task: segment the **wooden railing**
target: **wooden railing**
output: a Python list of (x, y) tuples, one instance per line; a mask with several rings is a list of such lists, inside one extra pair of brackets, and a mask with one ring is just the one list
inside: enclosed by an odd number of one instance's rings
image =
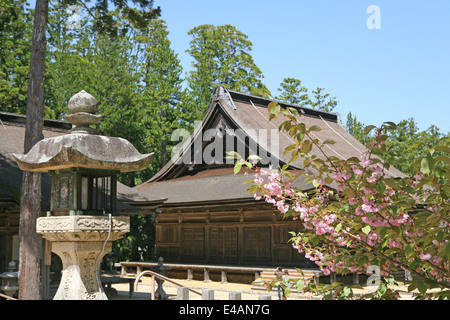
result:
[(0, 293), (0, 297), (6, 298), (8, 300), (18, 300), (18, 299), (5, 295)]
[[(171, 279), (156, 272), (148, 270), (141, 272), (136, 278), (134, 284), (134, 289), (135, 293), (137, 291), (138, 283), (140, 279), (143, 275), (150, 274), (151, 276), (151, 300), (155, 300), (155, 279), (156, 277), (174, 284), (180, 287), (186, 287), (186, 286), (183, 285)], [(202, 295), (202, 293), (191, 288), (187, 287), (188, 288), (188, 290), (196, 294), (201, 295)]]

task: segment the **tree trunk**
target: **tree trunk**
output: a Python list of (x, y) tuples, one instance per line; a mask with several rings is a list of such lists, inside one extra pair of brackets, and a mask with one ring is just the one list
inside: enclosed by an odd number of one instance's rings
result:
[[(20, 224), (19, 232), (20, 244), (19, 285), (19, 300), (37, 300), (41, 299), (40, 271), (40, 256), (41, 238), (36, 232), (36, 220), (41, 214), (41, 174), (37, 173), (24, 171), (22, 180)], [(36, 0), (36, 4), (30, 63), (30, 71), (28, 89), (26, 128), (24, 146), (24, 153), (27, 153), (32, 147), (36, 143), (44, 137), (42, 132), (43, 124), (44, 96), (44, 78), (46, 43), (46, 31), (48, 15), (48, 0)]]

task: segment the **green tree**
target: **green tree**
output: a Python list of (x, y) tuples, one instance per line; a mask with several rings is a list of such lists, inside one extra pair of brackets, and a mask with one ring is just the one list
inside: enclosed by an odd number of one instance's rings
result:
[(307, 93), (308, 89), (302, 85), (301, 80), (294, 78), (285, 78), (280, 85), (281, 88), (277, 89), (282, 93), (275, 98), (278, 100), (287, 103), (303, 107), (308, 104), (309, 98)]
[(186, 91), (182, 87), (182, 67), (177, 55), (170, 46), (171, 46), (165, 21), (161, 20), (155, 20), (150, 25), (147, 40), (147, 44), (145, 62), (146, 62), (144, 79), (145, 87), (143, 93), (143, 107), (145, 111), (145, 116), (148, 135), (148, 139), (153, 140), (152, 148), (157, 153), (155, 158), (161, 162), (155, 167), (159, 168), (165, 165), (168, 160), (168, 149), (171, 142), (170, 135), (176, 129), (181, 127), (189, 121), (190, 113), (181, 106), (186, 100)]
[[(84, 56), (91, 44), (89, 38), (89, 36), (92, 32), (88, 24), (88, 19), (81, 15), (77, 16), (76, 24), (72, 25), (69, 22), (72, 17), (71, 5), (62, 1), (50, 2), (49, 9), (49, 19), (47, 29), (47, 39), (46, 67), (45, 106), (44, 113), (45, 117), (55, 119), (61, 119), (67, 111), (67, 103), (72, 96), (81, 90), (83, 75), (86, 71), (86, 60)], [(80, 7), (76, 10), (81, 14), (84, 10)]]
[[(434, 148), (440, 144), (442, 138), (446, 136), (440, 132), (440, 129), (433, 125), (421, 132), (413, 117), (398, 123), (396, 129), (389, 130), (390, 139), (386, 142), (387, 147), (395, 149), (397, 153), (402, 155), (401, 160), (396, 166), (400, 171), (411, 175), (415, 174), (414, 162), (419, 158), (425, 156), (430, 148)], [(439, 153), (437, 150), (435, 156)]]
[(351, 112), (349, 112), (347, 116), (346, 127), (348, 132), (359, 141), (363, 144), (365, 145), (370, 141), (370, 137), (366, 134), (364, 132), (365, 125), (357, 120), (356, 116), (353, 116)]
[(281, 93), (276, 99), (283, 102), (303, 107), (307, 107), (318, 110), (328, 112), (332, 112), (336, 107), (338, 103), (335, 97), (330, 97), (330, 94), (324, 92), (323, 94), (324, 88), (318, 88), (312, 91), (313, 97), (312, 99), (308, 94), (308, 89), (302, 85), (301, 80), (294, 78), (285, 78), (278, 89)]
[(30, 56), (31, 48), (30, 44), (32, 36), (32, 27), (33, 11), (27, 8), (28, 4), (25, 0), (5, 0), (0, 2), (0, 111), (26, 114), (26, 107), (28, 84), (28, 79), (30, 64)]
[[(432, 148), (440, 145), (441, 139), (449, 135), (441, 132), (440, 129), (433, 125), (421, 132), (413, 117), (408, 119), (400, 121), (394, 128), (390, 128), (386, 134), (390, 137), (386, 142), (386, 146), (402, 156), (397, 159), (395, 167), (406, 174), (413, 175), (415, 174), (414, 162), (419, 158), (427, 154), (428, 148)], [(358, 140), (365, 145), (370, 147), (370, 143), (375, 136), (368, 134), (364, 131), (365, 125), (357, 120), (357, 118), (350, 112), (347, 116), (347, 120), (346, 125), (348, 132), (354, 136)]]
[[(145, 124), (146, 111), (143, 102), (145, 63), (140, 62), (145, 59), (145, 47), (140, 36), (144, 31), (128, 26), (129, 23), (121, 11), (117, 9), (110, 13), (114, 20), (115, 26), (120, 31), (114, 37), (114, 41), (106, 34), (97, 32), (94, 27), (92, 16), (83, 14), (76, 28), (68, 28), (67, 20), (70, 13), (67, 5), (58, 3), (50, 9), (49, 36), (49, 48), (47, 56), (48, 73), (46, 91), (46, 115), (55, 118), (62, 118), (67, 111), (67, 101), (77, 92), (85, 90), (94, 96), (99, 103), (98, 107), (99, 111), (104, 117), (97, 129), (98, 134), (121, 137), (130, 141), (140, 152), (147, 153), (153, 146), (148, 143), (147, 130), (150, 127)], [(146, 169), (144, 173), (124, 173), (120, 175), (119, 180), (129, 186), (134, 186), (136, 176), (142, 176), (141, 180), (150, 177), (150, 171)], [(123, 125), (123, 119), (127, 119), (127, 126)]]
[(312, 107), (314, 109), (327, 112), (332, 112), (335, 108), (336, 107), (338, 102), (337, 103), (336, 97), (330, 97), (330, 94), (327, 93), (323, 94), (324, 88), (317, 88), (317, 89), (312, 91), (312, 92), (314, 96), (314, 100), (310, 100), (309, 103)]
[(196, 99), (196, 105), (202, 114), (208, 105), (213, 89), (218, 85), (222, 85), (230, 89), (252, 94), (265, 95), (269, 92), (266, 87), (262, 82), (263, 75), (261, 70), (256, 65), (250, 53), (252, 49), (252, 43), (245, 34), (230, 25), (216, 26), (207, 24), (196, 27), (187, 33), (193, 38), (190, 42), (190, 47), (187, 51), (194, 60), (192, 65), (193, 69), (190, 73), (188, 79), (188, 87), (195, 93)]

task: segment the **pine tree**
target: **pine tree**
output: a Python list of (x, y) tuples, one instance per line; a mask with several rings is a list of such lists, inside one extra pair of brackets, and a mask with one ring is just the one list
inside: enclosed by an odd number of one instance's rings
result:
[(310, 100), (309, 105), (314, 109), (327, 112), (332, 112), (335, 108), (336, 107), (338, 102), (337, 103), (336, 97), (330, 97), (330, 94), (326, 93), (326, 94), (321, 93), (326, 89), (322, 88), (317, 88), (317, 89), (312, 91), (312, 92), (314, 96), (314, 100)]
[(145, 85), (143, 96), (143, 107), (145, 110), (148, 127), (149, 137), (154, 143), (153, 147), (157, 152), (156, 159), (160, 158), (160, 167), (164, 166), (168, 160), (168, 149), (170, 142), (170, 136), (173, 131), (189, 121), (189, 115), (188, 110), (183, 109), (182, 105), (186, 100), (186, 92), (182, 87), (182, 67), (177, 55), (171, 48), (165, 21), (161, 20), (155, 20), (150, 24), (147, 41), (145, 75), (144, 81)]
[(299, 106), (305, 106), (309, 101), (309, 97), (307, 93), (308, 89), (302, 85), (301, 80), (294, 78), (285, 78), (280, 85), (281, 88), (278, 89), (281, 93), (276, 99), (283, 102)]
[(330, 93), (323, 94), (324, 88), (318, 88), (312, 91), (313, 96), (312, 100), (308, 94), (308, 89), (302, 85), (301, 80), (294, 78), (285, 78), (280, 85), (281, 88), (277, 89), (282, 93), (275, 99), (281, 100), (280, 101), (296, 105), (303, 107), (306, 107), (322, 111), (329, 112), (333, 111), (337, 104), (338, 103), (335, 97), (330, 97)]
[(368, 135), (364, 133), (364, 131), (365, 125), (357, 120), (356, 116), (353, 116), (351, 112), (349, 112), (347, 116), (346, 127), (348, 132), (364, 145), (366, 145), (371, 139)]
[(208, 105), (214, 87), (221, 85), (230, 89), (247, 93), (261, 95), (266, 95), (268, 91), (266, 87), (262, 82), (263, 75), (261, 70), (256, 65), (250, 53), (252, 49), (252, 44), (246, 35), (230, 25), (217, 26), (211, 25), (201, 25), (190, 30), (188, 34), (192, 36), (190, 47), (187, 51), (193, 58), (193, 68), (188, 78), (188, 83), (189, 87), (195, 94), (197, 98), (195, 102), (202, 114)]
[[(81, 90), (82, 75), (85, 71), (86, 61), (83, 56), (90, 45), (90, 41), (84, 41), (92, 32), (88, 25), (87, 17), (77, 16), (76, 24), (69, 23), (73, 18), (73, 6), (61, 1), (50, 2), (49, 9), (49, 19), (47, 29), (46, 79), (45, 92), (45, 106), (44, 113), (45, 117), (55, 119), (61, 119), (67, 111), (67, 103), (72, 96)], [(77, 10), (81, 15), (84, 10), (79, 6)], [(83, 46), (79, 47), (82, 42)]]
[(25, 0), (2, 0), (0, 3), (0, 111), (26, 114), (26, 107), (30, 61), (33, 11), (27, 8), (28, 4)]

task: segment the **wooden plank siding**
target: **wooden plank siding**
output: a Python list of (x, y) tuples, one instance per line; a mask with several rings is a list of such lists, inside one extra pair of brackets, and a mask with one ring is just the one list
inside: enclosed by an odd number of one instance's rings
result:
[(289, 242), (290, 236), (289, 231), (299, 232), (300, 228), (299, 221), (285, 220), (280, 213), (273, 209), (271, 205), (262, 205), (256, 210), (252, 208), (246, 210), (242, 208), (231, 209), (225, 205), (221, 209), (199, 211), (184, 211), (172, 212), (165, 210), (156, 215), (156, 256), (163, 257), (165, 262), (172, 263), (199, 263), (229, 265), (247, 265), (312, 267), (311, 263), (295, 250)]

